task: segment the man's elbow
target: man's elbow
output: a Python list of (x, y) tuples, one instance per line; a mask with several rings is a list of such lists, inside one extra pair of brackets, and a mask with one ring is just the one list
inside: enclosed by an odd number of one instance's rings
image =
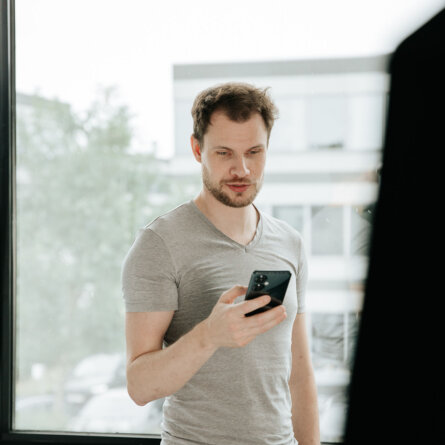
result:
[(142, 407), (142, 406), (146, 406), (149, 402), (150, 401), (144, 401), (131, 397), (135, 404)]
[(135, 381), (134, 370), (129, 367), (127, 369), (126, 381), (127, 379), (127, 390), (128, 394), (133, 401), (139, 406), (144, 406), (153, 400), (152, 399), (149, 394), (144, 394), (141, 390), (141, 385), (139, 381)]
[(151, 402), (162, 398), (166, 396), (164, 393), (163, 389), (154, 384), (147, 384), (147, 380), (141, 380), (142, 376), (138, 374), (136, 366), (136, 368), (130, 364), (127, 368), (127, 391), (131, 399), (139, 406), (144, 406)]
[(131, 387), (130, 383), (127, 383), (127, 391), (130, 397), (136, 405), (140, 406), (144, 406), (153, 400), (151, 400), (145, 397), (141, 397), (141, 394), (140, 394)]
[(161, 398), (166, 397), (159, 390), (155, 390), (155, 388), (145, 388), (145, 392), (141, 390), (141, 385), (127, 377), (127, 391), (131, 399), (139, 406), (144, 406), (151, 402)]

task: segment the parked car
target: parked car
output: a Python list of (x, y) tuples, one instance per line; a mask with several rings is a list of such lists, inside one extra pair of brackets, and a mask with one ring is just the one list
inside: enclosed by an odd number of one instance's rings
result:
[(15, 429), (37, 429), (47, 427), (46, 419), (51, 418), (54, 409), (55, 397), (51, 394), (46, 394), (42, 395), (38, 395), (25, 397), (18, 397), (15, 402)]
[(96, 354), (87, 357), (80, 361), (73, 369), (64, 385), (64, 399), (66, 410), (70, 415), (76, 414), (89, 399), (93, 396), (104, 393), (111, 388), (126, 386), (126, 367), (125, 356), (122, 354)]
[(161, 431), (162, 407), (165, 399), (159, 399), (149, 403), (144, 406), (138, 406), (132, 401), (127, 392), (126, 388), (111, 389), (104, 393), (93, 397), (89, 400), (76, 416), (68, 425), (68, 429), (75, 432), (108, 433), (159, 434)]

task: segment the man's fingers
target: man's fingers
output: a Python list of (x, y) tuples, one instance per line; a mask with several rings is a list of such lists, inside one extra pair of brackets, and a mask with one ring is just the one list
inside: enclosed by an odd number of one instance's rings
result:
[(245, 331), (246, 335), (252, 335), (256, 336), (267, 331), (284, 320), (287, 316), (284, 306), (280, 305), (263, 313), (255, 315), (251, 317), (247, 317), (246, 323), (246, 327)]
[(239, 304), (242, 314), (245, 314), (257, 309), (266, 305), (271, 301), (271, 297), (268, 295), (264, 295), (253, 299), (247, 300)]
[(236, 285), (222, 294), (219, 300), (219, 302), (223, 302), (224, 303), (229, 304), (233, 303), (236, 298), (241, 295), (245, 294), (247, 290), (247, 286)]

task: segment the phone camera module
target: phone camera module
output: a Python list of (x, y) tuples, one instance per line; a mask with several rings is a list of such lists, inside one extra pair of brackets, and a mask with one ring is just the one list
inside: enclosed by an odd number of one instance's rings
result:
[(264, 287), (264, 285), (260, 283), (256, 283), (258, 284), (255, 284), (255, 290), (258, 291), (262, 290)]
[(263, 274), (262, 274), (258, 276), (256, 280), (257, 283), (263, 283), (267, 280), (267, 276)]

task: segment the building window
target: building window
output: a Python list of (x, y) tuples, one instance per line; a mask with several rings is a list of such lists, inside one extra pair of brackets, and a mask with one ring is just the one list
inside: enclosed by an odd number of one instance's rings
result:
[(352, 206), (351, 211), (351, 222), (350, 245), (350, 249), (351, 255), (355, 255), (367, 257), (369, 255), (370, 235), (371, 237), (372, 222), (374, 215), (375, 203), (370, 203), (372, 204), (357, 206)]
[(301, 233), (303, 233), (304, 225), (304, 210), (303, 206), (273, 206), (273, 216), (286, 222), (292, 226), (295, 229)]
[(308, 145), (311, 150), (329, 149), (330, 150), (341, 149), (345, 147), (347, 130), (347, 96), (342, 94), (337, 95), (333, 94), (317, 95), (309, 96), (307, 100), (307, 116), (306, 120), (307, 126), (307, 135)]
[(193, 120), (190, 112), (192, 105), (191, 101), (181, 100), (176, 100), (174, 110), (175, 120), (174, 124), (175, 134), (175, 155), (190, 155), (191, 153), (190, 137), (193, 132)]
[(344, 251), (343, 239), (344, 235), (343, 226), (343, 207), (339, 206), (330, 206), (313, 206), (311, 210), (311, 223), (312, 227), (311, 248), (312, 255), (342, 255)]
[(312, 356), (316, 375), (318, 391), (320, 429), (324, 432), (324, 440), (331, 442), (341, 441), (347, 413), (347, 388), (350, 380), (360, 319), (359, 313), (342, 312), (344, 313), (311, 313), (312, 341)]
[(348, 110), (347, 117), (349, 122), (346, 137), (346, 148), (353, 150), (380, 150), (383, 143), (385, 109), (386, 105), (386, 95), (382, 93), (372, 93), (361, 94), (357, 93), (350, 96), (348, 100)]
[(271, 137), (271, 145), (274, 151), (287, 152), (293, 152), (307, 149), (306, 130), (306, 123), (305, 104), (304, 97), (294, 97), (290, 96), (284, 97), (278, 96), (276, 102), (280, 115), (274, 124)]

